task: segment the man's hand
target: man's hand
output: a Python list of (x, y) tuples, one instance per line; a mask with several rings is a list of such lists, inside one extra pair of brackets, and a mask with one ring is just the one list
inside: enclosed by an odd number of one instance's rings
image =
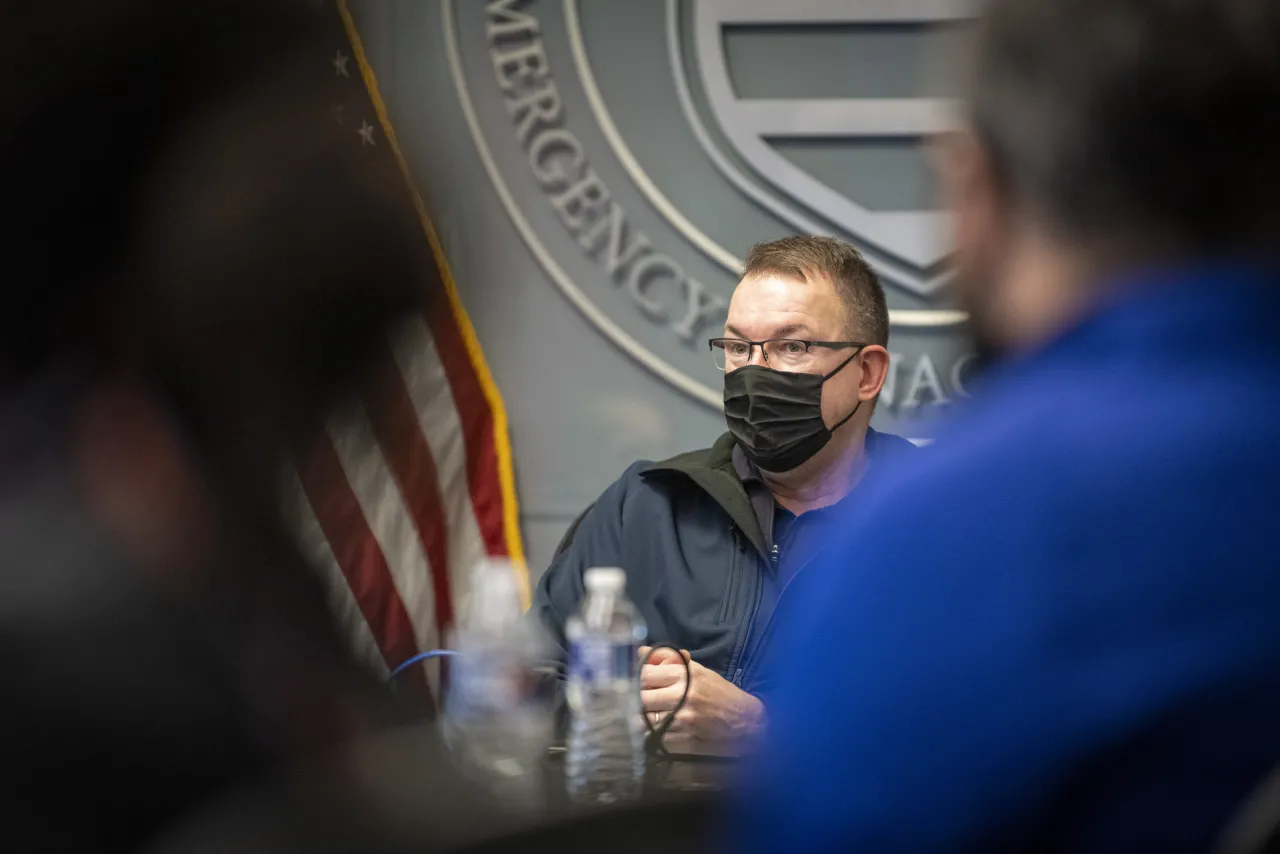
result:
[[(688, 651), (681, 650), (682, 658), (689, 663), (690, 688), (685, 704), (677, 714), (668, 734), (670, 740), (737, 741), (756, 734), (764, 727), (765, 715), (763, 703), (757, 698), (743, 691), (713, 671), (692, 660)], [(675, 707), (684, 691), (686, 670), (679, 655), (668, 649), (653, 651), (644, 646), (640, 651), (643, 664), (641, 668), (642, 705), (651, 722), (656, 725)]]

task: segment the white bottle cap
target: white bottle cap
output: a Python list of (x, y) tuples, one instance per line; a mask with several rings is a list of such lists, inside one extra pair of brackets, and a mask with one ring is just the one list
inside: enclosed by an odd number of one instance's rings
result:
[(470, 588), (462, 598), (460, 626), (476, 630), (499, 630), (505, 626), (519, 621), (523, 613), (514, 567), (509, 560), (489, 558), (480, 561), (474, 566)]
[(624, 590), (626, 581), (625, 571), (621, 568), (611, 567), (595, 567), (587, 570), (584, 574), (584, 583), (587, 590), (595, 592), (604, 592), (619, 593)]

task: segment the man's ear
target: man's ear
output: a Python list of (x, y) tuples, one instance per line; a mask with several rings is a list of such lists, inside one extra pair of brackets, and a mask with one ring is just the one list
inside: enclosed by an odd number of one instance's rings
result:
[(1010, 315), (1018, 302), (1011, 291), (1020, 281), (1010, 270), (1014, 260), (1025, 251), (1030, 219), (1021, 209), (992, 153), (972, 128), (963, 126), (934, 140), (931, 153), (946, 207), (951, 211), (952, 247), (950, 291), (957, 307), (969, 312), (969, 330), (980, 352), (999, 352), (1007, 347), (1011, 336)]
[(863, 401), (873, 400), (879, 395), (888, 375), (890, 364), (890, 358), (889, 353), (885, 347), (878, 345), (869, 345), (862, 350), (859, 356), (862, 366), (862, 370), (858, 398)]
[(930, 156), (938, 182), (944, 207), (951, 212), (951, 237), (954, 254), (953, 263), (960, 279), (973, 278), (965, 273), (984, 270), (991, 265), (991, 255), (1004, 248), (1010, 218), (1009, 201), (1003, 189), (997, 168), (989, 152), (975, 132), (966, 126), (935, 137), (930, 147)]
[(988, 207), (1000, 194), (995, 166), (981, 140), (972, 128), (963, 125), (932, 138), (928, 147), (929, 162), (938, 181), (942, 205), (947, 209), (959, 213), (975, 206)]

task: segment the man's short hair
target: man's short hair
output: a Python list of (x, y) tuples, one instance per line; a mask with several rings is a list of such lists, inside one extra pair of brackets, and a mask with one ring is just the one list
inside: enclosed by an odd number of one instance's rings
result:
[(1280, 229), (1280, 197), (1275, 182), (1280, 166), (1280, 4), (1272, 0), (989, 0), (976, 42), (969, 96), (972, 123), (993, 161), (1003, 192), (1062, 235), (1101, 252), (1169, 254), (1272, 251)]
[(793, 236), (752, 246), (745, 261), (744, 277), (771, 274), (793, 277), (805, 281), (825, 278), (832, 282), (845, 305), (846, 323), (852, 335), (863, 343), (887, 345), (889, 335), (889, 318), (884, 291), (878, 277), (855, 247), (836, 239), (822, 236)]

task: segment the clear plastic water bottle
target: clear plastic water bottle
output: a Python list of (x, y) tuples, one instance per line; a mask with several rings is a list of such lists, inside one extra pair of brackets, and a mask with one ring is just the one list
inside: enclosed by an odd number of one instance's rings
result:
[(582, 803), (613, 803), (636, 799), (640, 795), (645, 767), (643, 721), (641, 717), (638, 647), (646, 635), (646, 626), (625, 594), (625, 571), (615, 568), (592, 568), (584, 574), (586, 593), (579, 612), (567, 621), (566, 632), (569, 645), (566, 695), (570, 711), (566, 766), (566, 778), (570, 799)]
[(455, 637), (457, 656), (451, 659), (451, 681), (446, 699), (443, 729), (445, 739), (462, 771), (490, 789), (505, 805), (536, 810), (542, 798), (543, 764), (555, 728), (551, 698), (539, 695), (535, 670), (548, 656), (549, 646), (536, 621), (524, 619), (515, 575), (509, 561), (489, 560), (476, 566), (470, 594)]

